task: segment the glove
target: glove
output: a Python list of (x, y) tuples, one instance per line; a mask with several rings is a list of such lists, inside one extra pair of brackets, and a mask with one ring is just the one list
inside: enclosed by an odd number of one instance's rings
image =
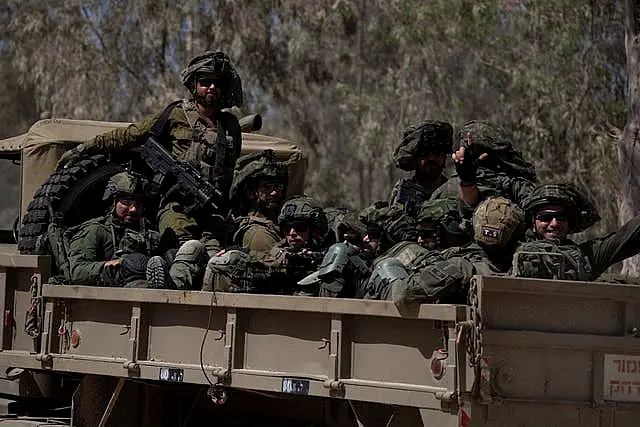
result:
[(56, 166), (56, 171), (60, 171), (61, 169), (70, 167), (83, 157), (83, 153), (85, 150), (85, 145), (81, 144), (63, 153)]
[(470, 186), (476, 184), (476, 176), (478, 165), (478, 159), (472, 159), (468, 152), (462, 161), (454, 161), (454, 163), (458, 177), (459, 177), (461, 185), (466, 186)]

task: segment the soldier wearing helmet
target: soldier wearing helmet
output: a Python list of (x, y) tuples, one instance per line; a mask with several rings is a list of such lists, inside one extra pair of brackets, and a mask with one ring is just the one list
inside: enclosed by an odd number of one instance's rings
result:
[[(228, 194), (234, 166), (241, 150), (241, 129), (237, 118), (223, 109), (241, 105), (243, 101), (241, 81), (227, 54), (220, 52), (206, 52), (190, 61), (180, 77), (190, 96), (139, 122), (98, 136), (63, 154), (58, 164), (58, 168), (68, 166), (83, 156), (99, 153), (110, 153), (132, 149), (145, 143), (165, 110), (170, 112), (160, 141), (175, 159), (199, 165), (203, 176), (216, 186), (224, 194)], [(160, 201), (158, 219), (160, 231), (175, 241), (175, 246), (192, 239), (202, 240), (211, 254), (219, 249), (222, 230), (214, 222), (195, 218), (185, 211), (186, 202), (178, 192), (171, 192)]]
[(325, 237), (328, 232), (328, 221), (323, 208), (320, 203), (310, 197), (304, 196), (293, 198), (284, 203), (278, 216), (278, 224), (285, 236), (285, 240), (282, 247), (297, 250), (309, 249), (310, 250), (316, 250), (320, 248)]
[(379, 256), (396, 244), (403, 241), (417, 241), (418, 237), (417, 231), (417, 225), (415, 219), (407, 214), (397, 205), (390, 205), (386, 202), (378, 201), (369, 206), (361, 211), (359, 215), (359, 220), (366, 226), (367, 232), (364, 238), (364, 249), (361, 255), (364, 259), (372, 260), (376, 257)]
[(278, 216), (284, 202), (288, 183), (288, 173), (286, 165), (278, 160), (273, 150), (266, 150), (259, 153), (254, 153), (243, 156), (238, 160), (235, 170), (230, 192), (230, 199), (241, 215), (236, 221), (239, 225), (233, 239), (235, 245), (241, 246), (256, 254), (264, 253), (270, 251), (282, 238), (281, 232), (277, 224)]
[(407, 213), (415, 215), (421, 202), (428, 199), (435, 190), (447, 181), (443, 173), (447, 154), (452, 152), (453, 136), (453, 128), (449, 123), (441, 121), (425, 121), (419, 124), (413, 125), (404, 130), (400, 144), (395, 150), (393, 155), (396, 167), (406, 171), (413, 171), (413, 175), (408, 178), (402, 178), (394, 185), (390, 198), (390, 204), (401, 204)]
[(370, 246), (359, 252), (351, 245), (344, 243), (333, 244), (328, 250), (318, 270), (298, 283), (303, 286), (319, 285), (319, 296), (348, 297), (379, 299), (383, 290), (378, 280), (379, 274), (370, 280), (372, 263), (374, 270), (380, 263), (399, 262), (406, 270), (418, 270), (450, 254), (449, 247), (468, 242), (471, 238), (459, 229), (459, 220), (456, 200), (442, 199), (423, 203), (416, 219), (406, 214), (396, 205), (390, 206), (385, 202), (377, 202), (361, 211), (360, 218), (367, 227), (367, 242)]
[(148, 202), (145, 180), (128, 172), (123, 172), (112, 176), (106, 187), (103, 198), (109, 206), (109, 211), (106, 216), (90, 220), (74, 228), (74, 233), (69, 242), (68, 254), (70, 271), (70, 283), (81, 285), (122, 286), (137, 279), (145, 279), (145, 269), (149, 257), (158, 253), (160, 237), (158, 232), (151, 229), (149, 221), (145, 217), (145, 207)]
[(509, 269), (515, 245), (524, 229), (524, 214), (516, 204), (502, 197), (487, 198), (476, 209), (473, 219), (474, 241), (462, 247), (453, 247), (441, 252), (431, 251), (421, 256), (430, 258), (428, 263), (423, 263), (419, 269), (406, 267), (397, 257), (388, 258), (382, 262), (376, 264), (364, 298), (389, 299), (398, 304), (411, 302), (450, 303), (467, 303), (467, 292), (472, 276), (478, 274), (488, 275), (506, 273)]
[(419, 213), (416, 219), (418, 238), (418, 243), (424, 247), (431, 250), (436, 249), (445, 249), (454, 246), (461, 246), (471, 241), (471, 236), (462, 225), (462, 220), (459, 213), (456, 199), (436, 199), (426, 201), (421, 205)]
[(463, 218), (469, 219), (478, 203), (489, 196), (501, 196), (509, 199), (521, 206), (527, 196), (533, 189), (537, 180), (534, 166), (523, 158), (522, 154), (513, 148), (510, 135), (501, 127), (485, 121), (468, 121), (456, 133), (455, 141), (459, 148), (452, 156), (457, 175), (451, 178), (447, 183), (433, 193), (432, 199), (441, 198), (458, 198), (460, 202), (460, 211)]
[[(261, 254), (247, 254), (237, 250), (231, 250), (213, 257), (209, 260), (204, 278), (204, 289), (208, 290), (212, 289), (239, 292), (291, 294), (295, 292), (295, 283), (316, 269), (324, 253), (322, 245), (328, 231), (327, 217), (321, 205), (310, 197), (302, 196), (290, 199), (284, 203), (278, 216), (278, 224), (285, 238), (267, 253)], [(238, 286), (229, 275), (230, 270), (237, 270), (238, 264), (244, 267), (244, 283)]]
[(517, 276), (589, 281), (595, 280), (612, 265), (640, 252), (640, 217), (633, 218), (619, 230), (604, 237), (588, 240), (580, 244), (576, 243), (568, 238), (569, 234), (584, 231), (600, 219), (595, 207), (586, 197), (569, 184), (546, 184), (537, 186), (525, 201), (524, 206), (531, 239), (518, 247), (514, 261), (514, 269), (513, 274)]

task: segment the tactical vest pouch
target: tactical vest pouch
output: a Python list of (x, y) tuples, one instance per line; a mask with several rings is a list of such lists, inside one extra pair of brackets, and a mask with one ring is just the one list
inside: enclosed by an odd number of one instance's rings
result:
[(52, 221), (47, 228), (47, 232), (39, 243), (40, 247), (47, 248), (52, 257), (58, 274), (53, 280), (48, 281), (52, 283), (69, 283), (71, 279), (70, 272), (70, 265), (68, 255), (68, 251), (70, 243), (71, 237), (79, 230), (81, 225), (68, 228), (62, 226), (55, 221)]
[(567, 279), (565, 272), (565, 259), (562, 253), (524, 251), (519, 251), (514, 255), (512, 269), (512, 275), (516, 277), (531, 277), (545, 279), (558, 280)]

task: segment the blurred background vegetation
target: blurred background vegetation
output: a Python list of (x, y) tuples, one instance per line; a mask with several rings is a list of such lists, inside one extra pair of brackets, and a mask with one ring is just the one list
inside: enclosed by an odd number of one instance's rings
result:
[[(624, 7), (623, 1), (513, 0), (343, 0), (232, 2), (221, 0), (142, 0), (132, 1), (116, 0), (5, 0), (0, 7), (0, 138), (20, 134), (41, 117), (134, 121), (185, 95), (178, 73), (191, 57), (206, 50), (226, 50), (242, 75), (246, 101), (243, 113), (260, 112), (265, 118), (264, 133), (290, 138), (306, 148), (310, 161), (307, 192), (330, 204), (360, 208), (378, 199), (386, 199), (400, 172), (393, 167), (391, 155), (404, 126), (426, 119), (443, 119), (457, 126), (470, 119), (491, 120), (513, 130), (513, 143), (536, 165), (541, 181), (573, 181), (594, 200), (604, 220), (589, 233), (598, 234), (618, 228), (617, 200), (620, 194), (616, 144), (627, 119)], [(17, 203), (4, 196), (0, 201), (0, 224), (12, 223)], [(14, 166), (1, 164), (3, 181), (18, 185)]]

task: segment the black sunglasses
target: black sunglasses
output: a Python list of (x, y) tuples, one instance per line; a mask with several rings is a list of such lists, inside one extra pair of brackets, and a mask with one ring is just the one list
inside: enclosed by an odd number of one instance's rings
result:
[(207, 87), (211, 86), (213, 84), (217, 87), (221, 87), (224, 83), (224, 79), (220, 78), (202, 77), (201, 77), (197, 79), (197, 82), (200, 86)]
[(285, 227), (286, 231), (288, 231), (292, 229), (297, 232), (302, 232), (306, 231), (310, 229), (310, 226), (308, 222), (302, 221), (293, 221), (285, 224), (287, 226)]
[(141, 200), (130, 198), (118, 198), (117, 201), (121, 204), (127, 207), (130, 207), (135, 205), (137, 208), (142, 208), (144, 204)]
[(543, 211), (545, 212), (541, 212), (536, 215), (536, 219), (542, 222), (550, 222), (554, 219), (556, 219), (556, 221), (563, 221), (567, 220), (567, 215), (565, 212), (549, 211)]
[(261, 182), (259, 186), (261, 190), (270, 193), (276, 191), (281, 193), (284, 189), (284, 185), (280, 182)]

